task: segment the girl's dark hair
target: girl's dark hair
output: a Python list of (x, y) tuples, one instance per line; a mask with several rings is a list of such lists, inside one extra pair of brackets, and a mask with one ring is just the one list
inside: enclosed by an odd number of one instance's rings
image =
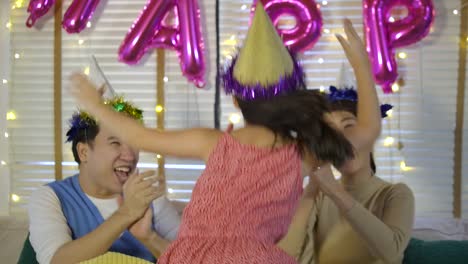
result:
[(303, 154), (307, 151), (314, 155), (317, 160), (331, 162), (336, 167), (340, 167), (348, 159), (353, 158), (354, 154), (352, 146), (344, 136), (338, 131), (332, 128), (324, 119), (324, 114), (330, 111), (328, 100), (319, 91), (309, 90), (298, 90), (285, 95), (277, 96), (270, 99), (260, 99), (249, 101), (236, 98), (245, 120), (250, 124), (265, 126), (271, 130), (278, 136), (287, 141), (296, 142), (299, 147), (299, 151)]
[[(357, 102), (348, 100), (336, 100), (338, 101), (334, 101), (330, 102), (330, 105), (331, 111), (344, 111), (352, 113), (353, 115), (357, 117)], [(370, 165), (373, 172), (375, 175), (377, 169), (373, 155), (372, 151), (370, 154)]]

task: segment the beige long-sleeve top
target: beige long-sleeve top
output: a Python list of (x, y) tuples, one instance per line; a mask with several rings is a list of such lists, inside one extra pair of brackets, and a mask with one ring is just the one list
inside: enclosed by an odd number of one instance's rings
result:
[(372, 177), (357, 186), (344, 186), (357, 202), (350, 210), (342, 214), (333, 201), (328, 197), (320, 194), (317, 199), (310, 218), (306, 236), (299, 259), (300, 264), (359, 263), (359, 264), (402, 263), (404, 251), (409, 241), (414, 219), (414, 197), (412, 191), (404, 184), (391, 184), (376, 177)]

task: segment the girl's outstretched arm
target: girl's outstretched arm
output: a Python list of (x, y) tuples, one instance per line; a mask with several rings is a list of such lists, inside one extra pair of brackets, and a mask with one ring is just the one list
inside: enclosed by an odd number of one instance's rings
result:
[(350, 141), (357, 150), (364, 148), (372, 147), (379, 136), (381, 131), (381, 116), (378, 98), (372, 73), (371, 67), (366, 49), (364, 44), (354, 28), (350, 20), (346, 19), (344, 22), (344, 27), (347, 38), (347, 40), (340, 35), (336, 35), (354, 71), (356, 77), (358, 97), (357, 108), (357, 124), (349, 129), (345, 134)]
[(109, 107), (103, 104), (98, 91), (88, 78), (82, 74), (73, 74), (70, 79), (71, 83), (69, 90), (80, 106), (98, 120), (100, 126), (106, 127), (108, 129), (123, 141), (135, 148), (140, 150), (159, 154), (184, 158), (193, 158), (207, 160), (210, 153), (222, 132), (214, 129), (192, 129), (176, 131), (160, 131), (148, 128), (137, 121), (120, 113), (114, 111)]

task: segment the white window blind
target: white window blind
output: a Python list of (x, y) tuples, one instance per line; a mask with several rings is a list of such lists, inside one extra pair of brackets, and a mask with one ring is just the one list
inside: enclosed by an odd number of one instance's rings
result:
[(6, 117), (9, 105), (9, 86), (10, 74), (9, 76), (10, 68), (10, 54), (9, 50), (10, 44), (10, 30), (11, 25), (9, 24), (10, 10), (8, 2), (1, 2), (0, 5), (0, 63), (0, 216), (4, 216), (9, 214), (10, 179), (9, 167), (7, 166), (9, 162), (9, 138), (5, 137), (5, 132), (7, 132), (7, 122)]
[[(436, 18), (432, 33), (420, 43), (396, 51), (406, 53), (408, 58), (398, 60), (400, 74), (406, 82), (398, 94), (384, 95), (379, 91), (381, 102), (395, 105), (392, 116), (384, 121), (382, 137), (374, 148), (379, 176), (390, 181), (403, 181), (410, 185), (416, 195), (417, 215), (452, 216), (453, 190), (453, 150), (458, 59), (458, 41), (460, 17), (451, 11), (458, 8), (459, 1), (445, 1), (435, 0)], [(53, 18), (46, 21), (40, 30), (25, 28), (24, 23), (27, 17), (26, 7), (11, 9), (11, 57), (19, 53), (19, 59), (12, 59), (10, 89), (10, 108), (16, 111), (17, 119), (8, 123), (10, 151), (11, 193), (17, 194), (21, 198), (19, 202), (10, 204), (12, 213), (23, 213), (31, 190), (54, 179), (53, 94)], [(143, 0), (125, 1), (113, 0), (106, 2), (96, 14), (91, 27), (78, 35), (69, 35), (63, 31), (63, 55), (62, 66), (63, 88), (71, 71), (82, 70), (91, 65), (90, 56), (95, 55), (114, 88), (145, 110), (145, 124), (155, 127), (156, 58), (153, 51), (144, 64), (134, 67), (127, 66), (117, 61), (117, 51), (129, 28), (140, 13), (147, 1)], [(207, 69), (207, 90), (201, 90), (188, 83), (181, 73), (176, 52), (166, 51), (166, 129), (199, 126), (214, 126), (213, 115), (216, 47), (215, 32), (215, 1), (199, 0), (204, 34)], [(342, 33), (342, 19), (347, 16), (354, 22), (358, 30), (362, 31), (362, 1), (348, 0), (344, 1), (330, 1), (321, 7), (324, 26), (330, 33), (324, 33), (313, 49), (308, 51), (302, 56), (306, 71), (308, 87), (317, 89), (335, 84), (342, 63), (346, 61), (340, 46), (333, 36), (335, 32)], [(222, 63), (235, 52), (235, 48), (243, 42), (248, 25), (251, 0), (220, 0), (220, 42)], [(171, 199), (189, 199), (195, 181), (204, 167), (201, 162), (167, 158), (166, 163), (166, 172)], [(63, 144), (63, 176), (70, 176), (76, 172), (69, 144)], [(232, 113), (239, 113), (233, 108), (230, 96), (222, 96), (221, 128), (225, 128)], [(75, 107), (65, 89), (63, 93), (63, 136), (68, 128), (67, 121)], [(140, 168), (156, 167), (155, 154), (141, 153)], [(384, 146), (384, 140), (390, 137), (395, 141), (388, 147)], [(465, 150), (464, 166), (466, 176), (468, 155)], [(290, 18), (284, 17), (285, 26), (293, 24)], [(464, 199), (468, 198), (468, 188), (464, 184)], [(72, 1), (66, 0), (64, 4), (64, 12)], [(90, 77), (97, 77), (91, 66)], [(465, 216), (468, 210), (468, 204), (464, 202)], [(464, 147), (466, 151), (468, 144), (465, 136)], [(398, 142), (405, 146), (399, 151)], [(465, 106), (465, 121), (468, 115)], [(407, 167), (401, 167), (402, 160)]]
[[(54, 165), (43, 165), (54, 160), (53, 144), (54, 140), (53, 127), (53, 63), (54, 45), (53, 28), (54, 22), (53, 18), (45, 21), (40, 31), (26, 28), (25, 23), (27, 18), (26, 7), (11, 9), (11, 54), (13, 58), (11, 71), (10, 94), (10, 108), (16, 112), (17, 119), (8, 122), (8, 131), (10, 135), (10, 154), (11, 192), (21, 198), (18, 202), (12, 202), (10, 208), (12, 214), (23, 213), (30, 194), (37, 186), (44, 184), (49, 180), (54, 178)], [(10, 1), (10, 7), (15, 6), (15, 1)]]

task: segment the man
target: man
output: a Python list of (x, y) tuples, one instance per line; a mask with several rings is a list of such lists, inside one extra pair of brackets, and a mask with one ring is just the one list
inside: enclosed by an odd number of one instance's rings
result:
[[(67, 134), (68, 141), (72, 142), (72, 149), (75, 160), (79, 165), (79, 174), (61, 181), (53, 182), (40, 188), (32, 194), (29, 205), (30, 241), (37, 255), (38, 263), (75, 263), (96, 257), (109, 251), (118, 252), (155, 262), (156, 258), (176, 236), (180, 220), (177, 210), (164, 196), (164, 187), (151, 171), (140, 174), (136, 170), (139, 154), (138, 150), (133, 149), (113, 135), (104, 127), (100, 127), (96, 121), (84, 112), (75, 113), (70, 123), (71, 127)], [(134, 107), (120, 97), (105, 102), (116, 111), (126, 113), (137, 120), (142, 121), (142, 111)]]

